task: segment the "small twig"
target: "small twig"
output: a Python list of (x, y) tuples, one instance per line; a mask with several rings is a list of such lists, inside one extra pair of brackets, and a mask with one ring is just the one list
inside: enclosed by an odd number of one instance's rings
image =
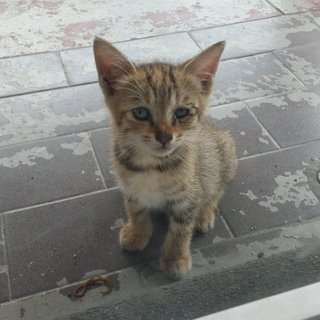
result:
[(96, 285), (98, 284), (105, 285), (107, 289), (104, 293), (103, 291), (103, 295), (111, 293), (112, 289), (112, 283), (106, 277), (100, 276), (94, 276), (86, 281), (82, 284), (75, 288), (74, 292), (73, 293), (75, 297), (80, 298), (84, 296), (87, 291), (89, 286)]

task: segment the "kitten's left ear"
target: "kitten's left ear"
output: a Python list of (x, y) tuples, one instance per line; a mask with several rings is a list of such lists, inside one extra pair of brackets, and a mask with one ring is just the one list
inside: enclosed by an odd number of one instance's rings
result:
[(201, 82), (203, 92), (206, 92), (210, 90), (212, 83), (212, 79), (216, 73), (221, 56), (225, 47), (225, 40), (215, 44), (209, 47), (190, 60), (189, 60), (183, 64), (183, 68), (188, 72), (198, 77)]

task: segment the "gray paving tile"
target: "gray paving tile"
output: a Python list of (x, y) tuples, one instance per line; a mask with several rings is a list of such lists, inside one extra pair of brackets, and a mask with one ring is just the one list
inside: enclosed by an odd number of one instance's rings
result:
[(0, 273), (0, 289), (1, 287), (0, 294), (0, 303), (3, 302), (5, 302), (9, 300), (9, 296), (8, 279), (7, 274), (3, 273)]
[(115, 177), (112, 171), (111, 153), (112, 151), (111, 129), (102, 129), (91, 132), (90, 134), (93, 147), (104, 178), (106, 183), (106, 187), (114, 187), (117, 185), (116, 182)]
[[(128, 253), (120, 249), (118, 241), (119, 229), (124, 220), (124, 212), (121, 195), (119, 189), (115, 189), (96, 194), (30, 209), (20, 212), (12, 212), (5, 215), (4, 220), (6, 228), (7, 251), (12, 295), (15, 298), (73, 282), (88, 277), (94, 273), (109, 272), (137, 264), (159, 256), (161, 244), (165, 234), (166, 224), (160, 216), (154, 219), (158, 222), (149, 246), (142, 253)], [(197, 234), (193, 246), (211, 244), (214, 237), (225, 238), (228, 234), (219, 218), (217, 224), (212, 234), (202, 239)]]
[[(175, 62), (179, 61), (183, 61), (197, 54), (200, 50), (187, 33), (179, 33), (138, 40), (134, 40), (115, 44), (115, 46), (131, 59), (136, 62), (141, 62), (152, 61), (156, 59)], [(88, 48), (69, 50), (60, 52), (62, 60), (70, 82), (72, 84), (77, 84), (97, 81), (97, 75), (92, 48)]]
[(296, 91), (296, 92), (284, 95), (279, 95), (260, 99), (248, 102), (248, 105), (259, 120), (281, 146), (284, 147), (302, 143), (318, 139), (320, 139), (320, 97), (315, 93), (307, 91)]
[(318, 1), (310, 0), (292, 0), (288, 1), (280, 0), (271, 0), (269, 1), (283, 12), (287, 14), (290, 13), (303, 12), (313, 10), (319, 10), (320, 8), (320, 4)]
[(25, 144), (20, 146), (4, 148), (0, 149), (0, 191), (1, 195), (0, 206), (0, 212), (15, 208), (19, 208), (60, 198), (76, 195), (104, 188), (101, 181), (100, 173), (97, 169), (88, 135), (84, 134)]
[(195, 31), (191, 33), (193, 39), (204, 49), (212, 44), (222, 40), (227, 40), (227, 46), (223, 55), (223, 59), (239, 57), (290, 47), (320, 40), (320, 29), (307, 14), (297, 14), (297, 15), (283, 16), (231, 25)]
[(72, 88), (68, 88), (24, 95), (8, 98), (0, 99), (0, 146), (10, 145), (60, 135), (84, 131), (92, 129), (106, 126), (107, 122), (108, 114), (100, 87), (96, 84), (91, 84)]
[(3, 59), (0, 60), (0, 72), (1, 76), (0, 85), (0, 96), (12, 95), (29, 92), (45, 89), (62, 87), (68, 85), (58, 54), (52, 53), (46, 53), (44, 54), (40, 54)]
[(275, 54), (301, 81), (308, 86), (320, 85), (320, 54), (319, 56), (320, 48), (320, 42), (315, 43), (285, 50), (275, 52)]
[(212, 105), (216, 105), (225, 104), (258, 97), (294, 90), (302, 87), (302, 84), (297, 80), (294, 77), (273, 54), (269, 53), (227, 61), (223, 61), (218, 69), (216, 78)]
[(223, 106), (217, 106), (209, 109), (208, 113), (212, 120), (213, 124), (218, 128), (230, 131), (236, 142), (238, 157), (248, 156), (250, 155), (257, 154), (276, 149), (277, 148), (270, 138), (266, 130), (264, 130), (250, 113), (244, 103), (241, 102)]
[(320, 153), (320, 143), (317, 142), (298, 147), (240, 161), (238, 174), (236, 179), (229, 187), (222, 201), (221, 208), (224, 216), (232, 231), (237, 235), (243, 235), (255, 231), (265, 229), (312, 218), (320, 215), (320, 203), (318, 198), (311, 190), (313, 181), (316, 181), (316, 176), (317, 170), (311, 170), (313, 166), (320, 167), (320, 159), (318, 158)]

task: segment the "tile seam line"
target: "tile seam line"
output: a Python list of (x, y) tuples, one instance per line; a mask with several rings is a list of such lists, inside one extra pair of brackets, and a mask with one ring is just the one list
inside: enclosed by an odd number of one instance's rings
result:
[[(295, 49), (302, 49), (309, 46), (320, 45), (320, 39), (317, 39), (315, 40), (301, 44), (296, 45), (294, 46), (282, 48), (274, 49), (270, 50), (269, 52), (274, 54), (275, 55), (279, 52), (283, 51), (287, 51)], [(319, 29), (318, 31), (320, 31), (320, 26)]]
[(285, 12), (284, 12), (274, 4), (270, 1), (272, 0), (265, 0), (266, 2), (267, 3), (276, 10), (282, 15), (286, 15)]
[[(163, 36), (169, 35), (186, 33), (204, 30), (214, 28), (228, 26), (243, 23), (254, 21), (265, 20), (272, 18), (284, 16), (278, 12), (274, 12), (276, 13), (273, 15), (268, 16), (260, 18), (248, 20), (243, 20), (231, 23), (229, 23), (218, 25), (213, 25), (208, 27), (202, 28), (197, 28), (166, 33), (161, 34), (157, 34), (139, 38), (123, 40), (112, 42), (112, 44), (117, 44), (126, 42), (133, 41), (148, 39)], [(27, 56), (39, 54), (45, 54), (57, 52), (61, 52), (65, 51), (92, 47), (92, 45), (88, 45), (88, 46), (70, 48), (53, 50), (36, 52), (27, 54), (21, 55), (8, 56), (0, 57), (0, 61), (3, 59), (22, 57)], [(296, 15), (301, 14), (305, 14), (308, 12), (313, 12), (311, 11), (305, 11), (307, 12), (285, 14), (285, 16)], [(93, 35), (92, 40), (94, 39), (95, 35)], [(312, 11), (316, 11), (318, 10), (314, 10)]]
[(203, 50), (197, 42), (192, 35), (191, 31), (189, 31), (187, 32), (189, 37), (193, 42), (200, 50), (201, 52)]
[(73, 84), (59, 87), (55, 87), (37, 90), (30, 91), (26, 92), (16, 93), (18, 94), (6, 95), (0, 96), (0, 102), (1, 100), (1, 99), (5, 99), (23, 96), (26, 95), (39, 93), (44, 92), (53, 91), (62, 89), (66, 89), (70, 88), (83, 86), (87, 85), (91, 85), (99, 82), (96, 79), (95, 81), (91, 81), (80, 83)]
[(102, 193), (106, 193), (110, 191), (117, 190), (120, 188), (118, 187), (111, 187), (113, 188), (105, 189), (100, 189), (85, 193), (67, 197), (65, 198), (61, 198), (45, 202), (38, 203), (36, 204), (30, 205), (26, 207), (12, 209), (0, 212), (0, 214), (4, 216), (10, 214), (23, 211), (25, 210), (34, 209), (42, 207), (49, 205), (60, 203), (71, 200), (80, 199), (85, 197), (94, 195)]
[(245, 101), (245, 106), (248, 111), (257, 122), (261, 128), (261, 129), (265, 130), (265, 131), (269, 137), (271, 141), (275, 144), (276, 148), (280, 150), (282, 147), (280, 145), (273, 136), (270, 131), (266, 129), (266, 128), (263, 124), (253, 112), (250, 108), (248, 104)]
[[(259, 236), (276, 230), (281, 230), (284, 228), (289, 228), (301, 226), (306, 224), (313, 223), (316, 221), (320, 221), (320, 217), (318, 216), (314, 216), (309, 219), (305, 219), (301, 221), (294, 221), (288, 224), (285, 224), (271, 227), (267, 229), (263, 229), (252, 232), (247, 233), (245, 234), (235, 235), (235, 237), (225, 238), (224, 240), (217, 242), (218, 243), (225, 242), (229, 242), (237, 240), (245, 239), (247, 238)], [(211, 243), (213, 244), (202, 246), (204, 247), (196, 248), (199, 249), (210, 247), (216, 244), (216, 243)]]
[(220, 217), (227, 230), (231, 236), (231, 238), (236, 238), (235, 233), (232, 231), (231, 226), (230, 227), (226, 220), (223, 214), (223, 211), (219, 209)]
[(59, 61), (60, 61), (62, 69), (64, 73), (68, 86), (69, 88), (71, 85), (71, 83), (69, 77), (65, 68), (65, 66), (62, 59), (60, 52), (58, 51), (57, 53)]
[[(232, 102), (228, 102), (223, 104), (216, 104), (218, 105), (211, 104), (211, 106), (209, 108), (221, 107), (230, 105), (238, 103), (243, 103), (250, 102), (263, 99), (277, 96), (284, 95), (291, 93), (293, 93), (297, 91), (297, 89), (289, 89), (291, 90), (286, 90), (282, 92), (278, 92), (267, 95), (260, 96), (256, 97), (248, 98), (249, 99), (240, 100)], [(298, 90), (305, 90), (306, 88), (302, 88)], [(306, 89), (308, 90), (312, 90), (308, 88)]]
[(93, 156), (98, 170), (99, 170), (101, 181), (102, 179), (102, 183), (105, 189), (107, 190), (107, 186), (106, 184), (105, 177), (103, 175), (100, 164), (97, 158), (96, 152), (93, 145), (91, 138), (91, 135), (89, 131), (87, 133), (90, 144), (92, 150)]
[[(285, 63), (275, 54), (275, 51), (272, 51), (271, 53), (282, 65), (292, 76), (294, 78), (301, 84), (299, 85), (302, 85), (304, 89), (308, 89), (308, 87), (299, 77), (295, 75)], [(288, 49), (292, 49), (294, 48), (290, 48)]]
[[(282, 95), (295, 92), (297, 90), (289, 90), (287, 91), (274, 93), (269, 95), (262, 96), (245, 99), (232, 102), (228, 102), (223, 104), (213, 104), (214, 101), (211, 102), (213, 103), (209, 103), (209, 107), (208, 108), (226, 107), (235, 104), (240, 103), (245, 104), (245, 102), (249, 102), (263, 99), (264, 98), (274, 97), (275, 96)], [(214, 100), (214, 93), (215, 91), (213, 87), (213, 91), (212, 100)]]
[(43, 138), (31, 140), (15, 143), (10, 145), (6, 145), (0, 146), (0, 152), (4, 149), (12, 148), (17, 147), (22, 147), (28, 144), (39, 143), (44, 142), (48, 142), (59, 139), (60, 138), (69, 138), (78, 136), (80, 134), (84, 134), (82, 133), (88, 134), (92, 131), (96, 130), (100, 130), (112, 128), (109, 126), (101, 126), (103, 127), (94, 128), (86, 130), (84, 130), (76, 132), (67, 133), (59, 135), (52, 136), (48, 136)]
[[(69, 84), (64, 86), (56, 87), (42, 89), (38, 90), (34, 90), (26, 92), (22, 92), (14, 94), (4, 95), (0, 96), (0, 102), (3, 99), (9, 98), (18, 97), (29, 94), (33, 94), (38, 93), (52, 91), (62, 89), (70, 88)], [(88, 84), (90, 84), (89, 82)]]
[(53, 91), (58, 90), (71, 88), (94, 84), (98, 83), (98, 80), (97, 78), (97, 80), (79, 83), (72, 84), (72, 83), (69, 85), (58, 87), (47, 88), (43, 89), (35, 90), (24, 92), (14, 94), (4, 95), (0, 96), (0, 102), (1, 100), (1, 99), (5, 99), (17, 97), (26, 95), (39, 93), (44, 92)]
[(320, 138), (318, 138), (311, 141), (309, 141), (293, 145), (285, 147), (283, 147), (280, 149), (271, 150), (269, 151), (253, 155), (238, 158), (239, 161), (241, 161), (249, 159), (267, 155), (271, 154), (285, 151), (290, 150), (296, 149), (301, 147), (310, 145), (318, 142), (318, 143), (320, 142)]

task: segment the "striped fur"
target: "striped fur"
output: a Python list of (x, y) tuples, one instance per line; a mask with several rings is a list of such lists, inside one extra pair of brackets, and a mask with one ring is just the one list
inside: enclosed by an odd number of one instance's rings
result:
[[(226, 132), (218, 130), (207, 123), (204, 116), (211, 90), (213, 78), (225, 43), (219, 43), (209, 48), (194, 58), (181, 65), (173, 65), (159, 62), (137, 65), (132, 63), (110, 44), (102, 39), (95, 39), (94, 50), (100, 84), (113, 119), (113, 138), (114, 142), (113, 163), (117, 178), (124, 195), (128, 221), (120, 233), (120, 245), (128, 250), (143, 250), (148, 243), (152, 230), (152, 225), (149, 213), (150, 209), (159, 209), (167, 212), (170, 219), (170, 224), (160, 261), (161, 267), (170, 277), (179, 278), (185, 274), (192, 264), (189, 246), (194, 228), (206, 232), (213, 226), (215, 213), (226, 183), (230, 182), (235, 175), (237, 164), (235, 146), (232, 137)], [(148, 108), (152, 117), (146, 121), (139, 121), (134, 117), (133, 109), (141, 106)], [(175, 116), (176, 109), (183, 107), (190, 111), (186, 117), (180, 119)]]

